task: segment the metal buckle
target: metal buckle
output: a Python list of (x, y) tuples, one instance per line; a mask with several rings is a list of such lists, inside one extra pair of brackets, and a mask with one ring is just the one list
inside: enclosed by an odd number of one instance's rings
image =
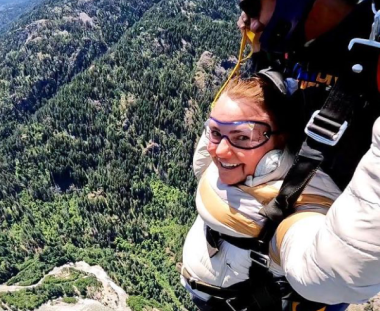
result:
[(360, 44), (370, 46), (377, 48), (380, 48), (380, 43), (377, 41), (380, 34), (380, 10), (378, 11), (373, 2), (372, 6), (372, 10), (374, 14), (374, 22), (373, 22), (371, 31), (369, 39), (357, 38), (352, 39), (349, 44), (348, 48), (350, 51), (355, 44)]
[(339, 141), (343, 134), (347, 128), (348, 124), (346, 120), (340, 127), (338, 132), (334, 135), (333, 139), (329, 139), (313, 132), (308, 127), (314, 123), (314, 119), (316, 116), (320, 111), (321, 110), (316, 110), (318, 111), (315, 111), (305, 127), (305, 132), (308, 136), (321, 143), (331, 146), (335, 146)]
[(247, 307), (243, 309), (234, 309), (236, 308), (232, 305), (232, 301), (236, 300), (238, 298), (234, 297), (232, 298), (226, 299), (226, 304), (230, 307), (232, 311), (247, 311), (248, 309), (248, 307)]
[[(251, 250), (250, 257), (251, 261), (265, 268), (269, 269), (271, 261), (270, 257), (261, 253)], [(255, 257), (252, 256), (254, 255)]]

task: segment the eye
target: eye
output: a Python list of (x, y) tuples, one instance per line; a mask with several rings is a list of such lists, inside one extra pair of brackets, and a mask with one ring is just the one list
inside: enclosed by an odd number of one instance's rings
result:
[(241, 141), (245, 141), (250, 140), (250, 137), (243, 135), (241, 135), (237, 137), (237, 140)]
[(211, 130), (211, 133), (212, 137), (217, 138), (221, 137), (220, 131), (219, 133), (217, 130)]

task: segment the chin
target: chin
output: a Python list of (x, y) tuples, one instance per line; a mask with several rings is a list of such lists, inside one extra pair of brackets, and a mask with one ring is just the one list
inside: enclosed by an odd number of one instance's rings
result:
[(219, 176), (219, 180), (220, 178), (221, 182), (227, 185), (235, 185), (244, 181), (245, 179), (243, 178), (238, 179), (240, 178), (238, 178), (224, 177), (220, 175)]

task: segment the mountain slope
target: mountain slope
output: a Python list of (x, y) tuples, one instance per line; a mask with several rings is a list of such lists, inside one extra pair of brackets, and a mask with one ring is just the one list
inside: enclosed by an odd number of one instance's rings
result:
[(1, 116), (3, 120), (13, 118), (19, 121), (40, 107), (43, 101), (53, 96), (61, 86), (69, 82), (77, 74), (88, 68), (92, 61), (107, 52), (110, 46), (117, 42), (126, 29), (139, 20), (146, 11), (159, 0), (103, 0), (97, 1), (79, 0), (47, 0), (27, 14), (6, 33), (0, 40), (0, 101)]
[(24, 123), (14, 123), (11, 132), (6, 122), (0, 125), (3, 137), (0, 141), (0, 169), (5, 173), (0, 188), (1, 230), (0, 235), (0, 280), (27, 285), (38, 281), (46, 271), (65, 262), (84, 260), (90, 264), (98, 264), (131, 295), (136, 311), (141, 304), (158, 307), (162, 310), (179, 310), (184, 307), (192, 308), (173, 266), (180, 259), (183, 240), (194, 217), (194, 201), (195, 181), (191, 171), (191, 161), (196, 139), (202, 128), (202, 121), (209, 108), (212, 95), (231, 65), (229, 60), (239, 47), (239, 38), (235, 24), (237, 8), (230, 0), (163, 0), (146, 12), (102, 58), (92, 63), (87, 70), (68, 80), (63, 75), (60, 81), (69, 81), (53, 94), (40, 93), (44, 102)]
[(13, 22), (23, 14), (26, 13), (39, 3), (42, 0), (2, 0), (0, 3), (0, 33), (6, 31), (10, 26), (12, 22)]

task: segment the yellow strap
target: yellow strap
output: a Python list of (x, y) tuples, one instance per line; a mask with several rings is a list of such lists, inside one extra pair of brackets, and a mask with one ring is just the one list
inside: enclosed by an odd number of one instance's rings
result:
[[(253, 48), (252, 48), (255, 35), (254, 33), (249, 30), (245, 30), (242, 37), (238, 59), (238, 61), (236, 65), (229, 76), (227, 80), (220, 89), (216, 95), (211, 105), (211, 109), (212, 108), (214, 107), (216, 102), (227, 85), (234, 76), (240, 72), (240, 68), (242, 63), (243, 63), (251, 57), (253, 53)], [(244, 58), (243, 59), (243, 54), (247, 43), (247, 39), (250, 41), (251, 49), (250, 53)]]

